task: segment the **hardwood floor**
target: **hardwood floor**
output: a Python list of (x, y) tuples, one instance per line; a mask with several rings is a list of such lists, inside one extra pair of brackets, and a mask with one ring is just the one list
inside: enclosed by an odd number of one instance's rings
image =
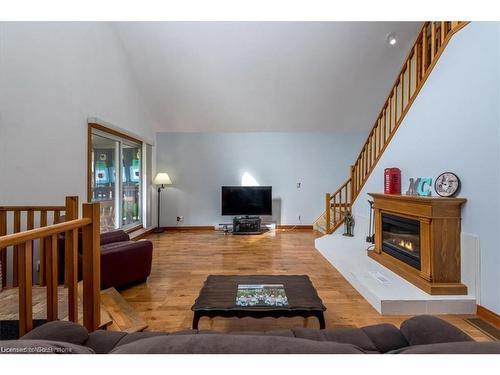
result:
[[(147, 282), (121, 291), (122, 295), (144, 319), (148, 325), (148, 330), (174, 331), (191, 328), (193, 313), (190, 309), (208, 274), (308, 274), (327, 308), (325, 315), (327, 328), (346, 326), (361, 326), (380, 323), (392, 323), (398, 325), (408, 316), (381, 316), (340, 274), (314, 247), (314, 239), (320, 234), (308, 230), (282, 231), (270, 232), (256, 236), (241, 236), (225, 235), (221, 232), (195, 230), (197, 231), (168, 231), (162, 234), (154, 234), (147, 236), (154, 244), (153, 264), (152, 273)], [(305, 320), (301, 318), (230, 319), (224, 318), (201, 318), (200, 329), (212, 329), (222, 331), (258, 331), (297, 326), (319, 327), (317, 320), (312, 318)], [(489, 341), (488, 337), (463, 320), (466, 316), (441, 316), (479, 341)]]

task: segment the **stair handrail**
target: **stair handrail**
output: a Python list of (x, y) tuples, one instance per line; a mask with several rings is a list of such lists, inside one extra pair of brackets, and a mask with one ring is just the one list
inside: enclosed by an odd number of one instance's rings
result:
[[(61, 219), (61, 214), (65, 212), (66, 206), (62, 205), (8, 205), (0, 206), (0, 236), (4, 236), (8, 234), (7, 229), (11, 226), (12, 233), (19, 233), (23, 227), (29, 230), (38, 227), (44, 227), (50, 224), (50, 220), (54, 224), (59, 223)], [(0, 264), (2, 268), (2, 276), (1, 281), (2, 287), (7, 287), (7, 249), (0, 246)], [(14, 266), (12, 272), (11, 281), (11, 286), (16, 287), (18, 286), (17, 274), (18, 254), (14, 251), (12, 262)], [(38, 282), (41, 287), (45, 285), (45, 266), (44, 262), (40, 262)], [(40, 243), (40, 253), (42, 259), (44, 252), (44, 242)]]
[(353, 166), (354, 170), (350, 172), (353, 179), (353, 201), (355, 200), (404, 118), (416, 97), (420, 91), (452, 36), (470, 22), (463, 21), (433, 21), (424, 23), (409, 52), (406, 57), (398, 74), (381, 109)]
[[(335, 194), (341, 189), (345, 188), (346, 184), (350, 182), (350, 198), (340, 216), (350, 209), (379, 160), (388, 145), (405, 117), (408, 111), (453, 35), (466, 26), (470, 22), (462, 21), (430, 21), (424, 23), (403, 64), (385, 102), (382, 107), (355, 162), (350, 168), (350, 177), (334, 194), (326, 193), (325, 215), (325, 230), (328, 235), (339, 227), (342, 222), (337, 221), (336, 211), (332, 222), (330, 211)], [(318, 220), (322, 219), (323, 215)]]
[[(351, 193), (352, 189), (351, 184), (352, 180), (349, 177), (335, 192), (326, 194), (325, 226), (325, 232), (330, 233), (338, 227), (343, 220), (343, 217), (350, 208), (351, 204)], [(331, 209), (333, 206), (333, 219), (331, 216)]]

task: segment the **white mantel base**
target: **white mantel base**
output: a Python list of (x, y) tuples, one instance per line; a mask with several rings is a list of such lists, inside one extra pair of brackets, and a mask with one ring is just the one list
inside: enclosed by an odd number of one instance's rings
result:
[(385, 315), (449, 314), (476, 314), (476, 299), (473, 294), (475, 290), (469, 290), (469, 295), (429, 295), (401, 277), (367, 256), (366, 250), (369, 245), (358, 236), (351, 238), (336, 233), (318, 238), (315, 242), (315, 246), (320, 252), (348, 281), (380, 314)]

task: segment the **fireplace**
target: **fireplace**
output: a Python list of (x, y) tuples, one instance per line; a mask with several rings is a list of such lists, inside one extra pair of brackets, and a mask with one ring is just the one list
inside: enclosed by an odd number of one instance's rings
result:
[(413, 220), (405, 217), (382, 213), (382, 251), (394, 257), (419, 270), (421, 269), (420, 254), (420, 224), (418, 220)]
[(460, 198), (422, 197), (400, 195), (369, 193), (374, 200), (375, 245), (373, 249), (368, 251), (368, 256), (431, 295), (441, 295), (445, 294), (454, 295), (467, 294), (467, 287), (461, 283), (460, 238), (461, 207), (467, 200)]

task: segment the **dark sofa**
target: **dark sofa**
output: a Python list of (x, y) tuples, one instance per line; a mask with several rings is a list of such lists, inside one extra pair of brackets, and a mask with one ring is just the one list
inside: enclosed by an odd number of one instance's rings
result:
[[(105, 289), (110, 287), (121, 288), (134, 283), (146, 280), (151, 271), (153, 248), (151, 241), (147, 240), (131, 241), (129, 236), (124, 230), (116, 230), (100, 234), (101, 267), (101, 289)], [(64, 284), (64, 247), (65, 239), (63, 233), (59, 238), (59, 283)], [(82, 280), (82, 246), (81, 233), (79, 233), (78, 280)]]
[(35, 348), (45, 348), (44, 352), (56, 353), (165, 354), (293, 354), (452, 354), (500, 354), (500, 342), (476, 342), (462, 331), (450, 324), (436, 317), (430, 316), (418, 316), (407, 320), (398, 328), (390, 324), (380, 324), (360, 328), (328, 329), (323, 330), (300, 328), (262, 332), (236, 332), (225, 334), (212, 331), (189, 330), (172, 333), (158, 332), (148, 332), (128, 333), (99, 330), (89, 334), (85, 328), (75, 323), (60, 321), (48, 323), (33, 330), (17, 341), (0, 341), (0, 352), (6, 353), (21, 352), (33, 352)]

